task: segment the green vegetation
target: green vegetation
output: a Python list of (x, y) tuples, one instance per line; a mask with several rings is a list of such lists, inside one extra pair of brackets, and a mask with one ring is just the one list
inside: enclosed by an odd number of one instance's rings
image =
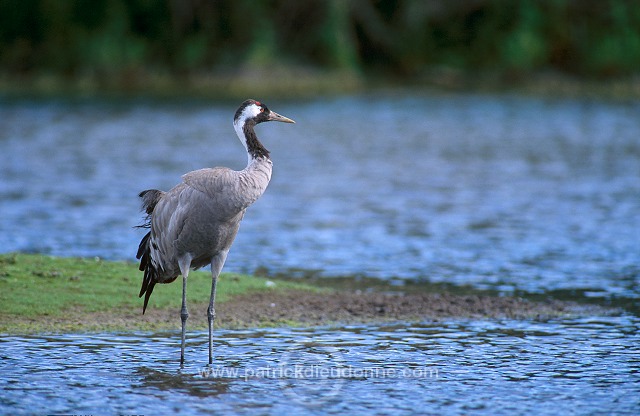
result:
[[(546, 299), (532, 300), (464, 287), (423, 282), (407, 282), (401, 288), (379, 279), (355, 278), (283, 278), (272, 279), (227, 273), (221, 275), (216, 303), (216, 326), (231, 328), (286, 326), (307, 326), (350, 323), (421, 320), (446, 318), (463, 319), (546, 319), (562, 317), (619, 314), (621, 310), (601, 307), (598, 303)], [(137, 298), (141, 276), (135, 264), (123, 262), (107, 262), (99, 259), (63, 258), (13, 253), (0, 255), (0, 334), (23, 334), (43, 332), (83, 332), (176, 330), (180, 325), (179, 314), (181, 294), (181, 282), (157, 286), (152, 296), (146, 314), (142, 315), (142, 300)], [(207, 329), (206, 312), (210, 290), (210, 274), (202, 271), (190, 273), (187, 296), (190, 313), (188, 324), (190, 330)]]
[(459, 73), (472, 78), (489, 73), (503, 81), (522, 79), (531, 74), (549, 71), (600, 80), (636, 76), (640, 71), (640, 3), (633, 0), (439, 0), (263, 0), (171, 1), (161, 0), (0, 0), (0, 89), (31, 87), (43, 91), (52, 91), (62, 84), (80, 91), (123, 91), (177, 89), (189, 93), (208, 91), (218, 95), (238, 95), (250, 90), (260, 93), (268, 83), (278, 92), (291, 94), (327, 90), (342, 91), (359, 87), (365, 79), (447, 83)]
[[(123, 310), (142, 318), (142, 301), (138, 296), (142, 275), (136, 264), (123, 262), (106, 262), (99, 259), (60, 258), (37, 255), (19, 254), (2, 254), (0, 258), (0, 333), (15, 327), (14, 320), (18, 319), (22, 325), (20, 329), (30, 332), (48, 328), (48, 322), (63, 318), (65, 314), (78, 315)], [(236, 296), (262, 291), (277, 291), (296, 290), (317, 291), (318, 289), (305, 284), (279, 280), (274, 284), (270, 284), (268, 279), (254, 276), (222, 273), (219, 282), (216, 303), (221, 304)], [(175, 283), (164, 285), (158, 285), (150, 299), (147, 315), (159, 310), (177, 311), (180, 306), (182, 284)], [(208, 304), (211, 281), (210, 272), (196, 271), (189, 274), (187, 298), (190, 305)], [(145, 328), (144, 321), (140, 320), (140, 329)]]

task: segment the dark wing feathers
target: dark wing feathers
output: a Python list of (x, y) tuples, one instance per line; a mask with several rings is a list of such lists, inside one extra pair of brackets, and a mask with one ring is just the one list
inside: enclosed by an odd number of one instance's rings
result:
[[(146, 310), (148, 302), (157, 280), (157, 271), (151, 260), (151, 232), (148, 232), (141, 240), (136, 256), (140, 261), (139, 270), (144, 271), (143, 279), (139, 296), (145, 295), (143, 310), (143, 315)], [(143, 224), (137, 227), (144, 228), (150, 228), (151, 224), (151, 218), (153, 211), (165, 192), (153, 189), (142, 191), (139, 195), (142, 199), (142, 208), (147, 215)]]

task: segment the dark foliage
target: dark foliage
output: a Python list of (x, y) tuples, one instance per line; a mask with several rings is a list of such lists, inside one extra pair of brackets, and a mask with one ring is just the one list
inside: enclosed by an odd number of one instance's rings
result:
[(104, 78), (133, 71), (160, 70), (170, 74), (209, 71), (231, 71), (240, 66), (268, 67), (274, 65), (291, 65), (398, 76), (418, 75), (427, 68), (444, 67), (466, 71), (485, 70), (516, 73), (549, 69), (580, 75), (605, 77), (638, 73), (640, 66), (640, 2), (628, 0), (349, 0), (0, 0), (0, 64), (4, 71), (13, 74), (51, 73), (67, 77), (86, 75)]

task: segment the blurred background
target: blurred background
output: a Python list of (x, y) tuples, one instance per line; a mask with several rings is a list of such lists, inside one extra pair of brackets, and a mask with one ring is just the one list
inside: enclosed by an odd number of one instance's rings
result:
[[(275, 0), (0, 0), (0, 86), (4, 91), (65, 92), (130, 92), (175, 93), (212, 96), (243, 96), (250, 90), (290, 96), (313, 93), (341, 92), (396, 84), (429, 85), (450, 88), (498, 87), (532, 83), (552, 91), (575, 80), (598, 82), (636, 78), (631, 90), (640, 95), (637, 79), (640, 63), (640, 2), (629, 0)], [(628, 94), (629, 87), (618, 87)]]
[(623, 0), (459, 0), (439, 1), (409, 0), (216, 0), (0, 0), (0, 58), (4, 99), (0, 101), (0, 249), (63, 255), (132, 260), (141, 234), (130, 227), (140, 222), (138, 192), (147, 188), (170, 189), (189, 171), (212, 165), (242, 169), (246, 160), (230, 126), (239, 101), (248, 97), (264, 100), (273, 110), (297, 120), (296, 126), (264, 125), (257, 130), (276, 164), (269, 190), (250, 210), (227, 264), (227, 271), (292, 275), (367, 276), (465, 284), (512, 293), (569, 290), (572, 299), (578, 289), (592, 295), (639, 299), (640, 171), (640, 2)]

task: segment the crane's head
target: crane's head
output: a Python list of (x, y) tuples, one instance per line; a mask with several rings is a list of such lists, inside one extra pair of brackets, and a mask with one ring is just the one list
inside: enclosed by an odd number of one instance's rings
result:
[(269, 152), (259, 141), (256, 135), (253, 128), (256, 124), (268, 121), (278, 121), (288, 123), (296, 123), (292, 120), (270, 110), (262, 103), (252, 99), (248, 99), (242, 103), (236, 112), (234, 118), (234, 128), (241, 142), (244, 146), (248, 153), (250, 163), (253, 158), (264, 157), (269, 157)]
[(275, 112), (268, 109), (266, 105), (258, 101), (249, 98), (248, 100), (244, 101), (235, 113), (234, 121), (234, 125), (243, 125), (248, 122), (253, 122), (253, 124), (269, 121), (276, 121), (288, 123), (295, 123), (294, 121)]

